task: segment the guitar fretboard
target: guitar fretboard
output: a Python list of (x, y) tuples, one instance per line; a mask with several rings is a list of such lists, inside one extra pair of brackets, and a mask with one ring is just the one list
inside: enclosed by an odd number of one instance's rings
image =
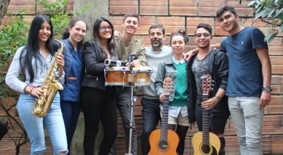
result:
[(168, 135), (167, 137), (168, 133), (168, 118), (169, 102), (169, 95), (164, 95), (164, 99), (165, 97), (163, 104), (162, 118), (161, 121), (161, 141), (167, 141)]
[[(203, 135), (202, 139), (203, 138), (202, 140), (204, 145), (208, 145), (209, 143), (209, 121), (208, 114), (208, 110), (207, 110), (203, 108), (202, 111), (202, 129)], [(202, 98), (203, 96), (203, 101), (206, 101), (208, 99), (208, 95), (203, 95)]]

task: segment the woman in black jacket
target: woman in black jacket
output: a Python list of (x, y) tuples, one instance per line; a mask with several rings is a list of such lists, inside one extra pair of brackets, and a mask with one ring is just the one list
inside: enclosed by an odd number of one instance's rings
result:
[(114, 102), (114, 91), (113, 87), (109, 87), (105, 86), (104, 69), (105, 69), (104, 60), (107, 59), (117, 59), (117, 51), (115, 47), (114, 36), (114, 29), (112, 23), (108, 20), (104, 18), (100, 17), (95, 22), (93, 28), (93, 39), (89, 41), (84, 44), (83, 57), (85, 63), (86, 71), (82, 84), (81, 101), (84, 113), (85, 126), (84, 145), (84, 153), (88, 155), (94, 155), (94, 148), (95, 138), (97, 134), (99, 122), (100, 120), (102, 124), (104, 132), (102, 141), (100, 145), (99, 151), (99, 155), (106, 155), (109, 153), (110, 149), (114, 142), (117, 135), (117, 119), (116, 106)]

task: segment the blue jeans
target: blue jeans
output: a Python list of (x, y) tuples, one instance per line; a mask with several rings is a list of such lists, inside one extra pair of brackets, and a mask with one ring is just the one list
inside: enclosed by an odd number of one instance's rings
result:
[(229, 97), (229, 108), (233, 122), (235, 125), (237, 135), (239, 144), (240, 144), (240, 149), (241, 155), (261, 155), (262, 153), (261, 138), (263, 114), (264, 114), (264, 109), (259, 106), (260, 98), (258, 97)]
[(44, 127), (45, 127), (51, 139), (52, 144), (53, 148), (53, 155), (58, 155), (67, 154), (68, 151), (67, 146), (67, 140), (66, 136), (64, 123), (61, 111), (60, 104), (60, 97), (58, 92), (54, 98), (53, 102), (49, 111), (45, 117), (41, 118), (36, 116), (32, 114), (35, 98), (26, 94), (21, 94), (18, 101), (17, 105), (17, 109), (22, 122), (25, 128), (31, 143), (31, 155), (43, 155), (46, 148), (45, 142)]
[[(78, 119), (80, 112), (80, 104), (76, 102), (62, 101), (61, 102), (61, 108), (63, 117), (66, 130), (67, 140), (68, 146), (68, 150), (70, 150), (72, 140), (76, 127)], [(70, 155), (70, 152), (69, 153)]]
[(150, 149), (149, 141), (149, 137), (152, 131), (155, 130), (158, 123), (160, 119), (160, 106), (159, 108), (160, 103), (159, 99), (148, 99), (143, 97), (141, 100), (142, 108), (142, 113), (143, 127), (142, 138), (141, 136), (142, 144), (142, 153), (143, 155), (147, 155)]

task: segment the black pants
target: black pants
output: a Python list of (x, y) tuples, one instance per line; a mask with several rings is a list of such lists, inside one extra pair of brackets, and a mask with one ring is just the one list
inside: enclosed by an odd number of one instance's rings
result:
[(107, 87), (105, 91), (93, 88), (83, 87), (82, 90), (81, 99), (84, 115), (85, 124), (84, 147), (84, 153), (87, 155), (94, 155), (94, 148), (95, 140), (98, 130), (99, 121), (101, 121), (103, 128), (103, 132), (104, 132), (102, 141), (100, 145), (99, 151), (99, 155), (107, 155), (109, 152), (117, 136), (117, 115), (116, 106), (114, 100), (114, 88)]
[(158, 123), (160, 119), (160, 109), (159, 105), (161, 104), (159, 100), (160, 99), (151, 99), (143, 98), (141, 99), (142, 109), (142, 113), (143, 127), (142, 138), (141, 136), (142, 144), (142, 153), (143, 155), (147, 155), (150, 150), (149, 137), (152, 131), (155, 130)]

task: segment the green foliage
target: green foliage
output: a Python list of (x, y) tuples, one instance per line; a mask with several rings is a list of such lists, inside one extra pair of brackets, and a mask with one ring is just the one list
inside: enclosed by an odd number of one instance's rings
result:
[(56, 0), (52, 3), (51, 3), (46, 0), (36, 0), (37, 5), (38, 4), (41, 4), (43, 8), (43, 11), (50, 14), (50, 16), (53, 26), (54, 36), (55, 38), (60, 40), (62, 37), (62, 33), (64, 28), (68, 25), (70, 18), (68, 14), (66, 13), (67, 7), (67, 0)]
[(93, 5), (91, 4), (87, 4), (83, 6), (81, 6), (83, 7), (78, 10), (74, 12), (73, 11), (74, 16), (80, 16), (84, 15), (87, 11), (93, 7)]
[[(259, 18), (270, 25), (270, 29), (268, 34), (265, 38), (265, 40), (269, 42), (274, 39), (277, 35), (283, 32), (283, 1), (281, 0), (251, 0), (251, 1), (248, 5), (249, 7), (253, 7), (255, 10), (255, 20)], [(282, 41), (283, 43), (283, 38)]]
[(15, 51), (21, 46), (22, 46), (26, 43), (28, 27), (26, 25), (22, 15), (20, 14), (26, 11), (25, 9), (22, 9), (17, 11), (13, 14), (10, 14), (6, 15), (8, 16), (7, 22), (6, 24), (5, 22), (3, 26), (1, 26), (0, 35), (0, 68), (6, 67), (11, 60)]
[(70, 20), (70, 16), (69, 18), (68, 14), (56, 14), (51, 16), (51, 20), (53, 25), (54, 37), (59, 40), (62, 38), (62, 33), (64, 29), (65, 28), (66, 28)]
[(44, 12), (48, 12), (54, 14), (52, 13), (59, 14), (65, 14), (66, 12), (67, 4), (67, 0), (57, 0), (51, 3), (46, 0), (36, 0), (36, 1), (37, 4), (41, 4), (43, 6), (43, 10)]

